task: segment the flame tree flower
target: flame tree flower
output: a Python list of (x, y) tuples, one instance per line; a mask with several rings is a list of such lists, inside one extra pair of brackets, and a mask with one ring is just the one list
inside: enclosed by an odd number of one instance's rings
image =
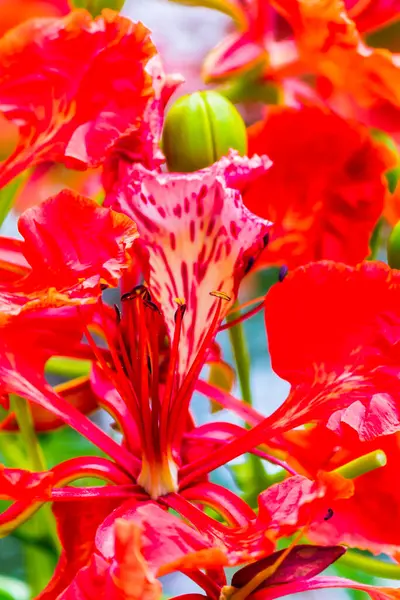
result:
[[(267, 327), (274, 369), (293, 384), (288, 400), (268, 419), (248, 408), (254, 427), (249, 431), (220, 424), (196, 431), (187, 410), (212, 341), (243, 276), (261, 250), (270, 226), (244, 209), (240, 194), (235, 188), (270, 165), (268, 159), (243, 159), (233, 154), (208, 169), (188, 175), (152, 173), (137, 165), (107, 202), (136, 218), (142, 237), (135, 241), (149, 286), (140, 286), (123, 296), (122, 309), (112, 316), (101, 303), (98, 323), (107, 342), (107, 349), (97, 345), (88, 326), (85, 331), (96, 360), (93, 385), (101, 404), (113, 415), (124, 438), (120, 446), (46, 385), (40, 372), (17, 365), (18, 350), (9, 346), (2, 363), (2, 388), (5, 393), (16, 393), (56, 414), (106, 453), (109, 458), (81, 458), (63, 463), (43, 474), (4, 469), (1, 488), (5, 497), (15, 501), (1, 516), (2, 531), (7, 532), (45, 501), (53, 501), (61, 521), (81, 503), (96, 500), (97, 511), (79, 521), (86, 551), (80, 551), (74, 536), (47, 593), (60, 593), (91, 558), (94, 540), (107, 561), (113, 558), (112, 540), (116, 518), (131, 519), (140, 505), (156, 499), (161, 506), (172, 508), (207, 535), (215, 546), (229, 548), (239, 543), (249, 559), (268, 551), (272, 543), (265, 530), (271, 531), (272, 538), (290, 533), (324, 515), (331, 501), (352, 497), (354, 486), (335, 474), (320, 474), (315, 482), (297, 475), (260, 495), (260, 518), (234, 493), (207, 481), (206, 475), (215, 468), (296, 426), (316, 420), (337, 429), (351, 415), (359, 415), (353, 425), (360, 437), (381, 435), (399, 428), (397, 403), (398, 381), (391, 354), (397, 350), (389, 342), (396, 334), (399, 286), (396, 273), (376, 262), (357, 269), (331, 263), (315, 264), (295, 272), (271, 291), (266, 300)], [(102, 273), (101, 262), (110, 266), (108, 245), (87, 272), (74, 261), (67, 261), (67, 274), (61, 271), (60, 286), (66, 277), (68, 304), (88, 295), (93, 302), (92, 274), (95, 267)], [(296, 344), (298, 328), (309, 323), (299, 311), (324, 321), (328, 302), (320, 296), (332, 298), (331, 289), (342, 290), (343, 305), (335, 303), (335, 320), (331, 319), (333, 346), (325, 347), (318, 336), (324, 333), (322, 325), (313, 336), (299, 332), (302, 346), (307, 339), (307, 351), (298, 351)], [(49, 239), (43, 221), (44, 205), (23, 216), (21, 231), (33, 229), (39, 249), (34, 258), (44, 260), (49, 249), (60, 259), (62, 250), (55, 241), (57, 226)], [(89, 475), (108, 481), (106, 487), (69, 487), (68, 482)], [(86, 243), (77, 224), (67, 231), (66, 248)], [(193, 505), (193, 501), (214, 507), (228, 525), (218, 523)], [(349, 340), (341, 335), (338, 323), (351, 327)], [(348, 345), (358, 339), (360, 351), (350, 353)], [(297, 297), (297, 311), (287, 309)], [(359, 310), (359, 293), (363, 297), (364, 311)], [(379, 304), (371, 292), (379, 287)], [(391, 419), (379, 420), (383, 410)], [(127, 261), (118, 251), (119, 264)], [(102, 277), (95, 278), (98, 291)], [(227, 436), (214, 440), (224, 430)], [(198, 448), (193, 455), (193, 438)], [(229, 395), (221, 393), (223, 404)], [(171, 342), (165, 346), (165, 333)], [(82, 256), (75, 249), (71, 256)]]
[[(122, 310), (111, 317), (107, 308), (100, 303), (97, 323), (107, 342), (107, 350), (97, 346), (87, 326), (86, 335), (98, 364), (94, 373), (94, 389), (102, 404), (114, 417), (123, 435), (123, 445), (119, 445), (59, 396), (44, 382), (42, 372), (5, 360), (17, 352), (16, 347), (8, 347), (4, 359), (1, 379), (3, 392), (18, 394), (50, 411), (83, 434), (108, 455), (109, 459), (80, 458), (57, 466), (46, 474), (27, 475), (4, 469), (2, 479), (3, 495), (16, 501), (1, 516), (3, 532), (8, 531), (46, 500), (68, 501), (65, 510), (74, 510), (77, 501), (99, 500), (99, 509), (92, 517), (105, 540), (117, 517), (131, 515), (138, 503), (156, 499), (168, 506), (189, 510), (194, 499), (216, 507), (231, 526), (246, 526), (256, 515), (242, 500), (227, 490), (202, 480), (198, 486), (191, 486), (188, 501), (180, 487), (178, 475), (185, 458), (183, 437), (193, 427), (188, 410), (194, 386), (206, 359), (208, 350), (221, 322), (235, 298), (240, 281), (264, 246), (270, 223), (257, 218), (244, 208), (239, 191), (235, 187), (269, 166), (268, 159), (243, 159), (233, 155), (208, 169), (189, 175), (160, 175), (135, 167), (134, 185), (117, 189), (115, 203), (125, 203), (140, 224), (142, 241), (138, 249), (147, 265), (148, 288), (141, 285), (122, 297)], [(36, 252), (25, 252), (33, 271), (26, 277), (13, 283), (13, 289), (21, 286), (23, 298), (29, 297), (29, 282), (43, 276), (42, 263), (54, 266), (62, 260), (66, 267), (57, 272), (53, 285), (67, 296), (64, 305), (96, 300), (100, 284), (107, 285), (126, 259), (116, 244), (104, 245), (104, 233), (90, 239), (89, 252), (84, 252), (86, 219), (77, 220), (77, 228), (67, 227), (60, 212), (50, 210), (54, 200), (29, 210), (21, 218), (20, 231), (35, 241)], [(88, 560), (87, 552), (81, 558), (76, 547), (73, 568), (64, 561), (50, 586), (52, 593), (62, 590)], [(192, 515), (196, 525), (217, 539), (224, 537), (226, 528), (194, 508)], [(66, 486), (70, 481), (89, 474), (113, 484), (104, 487), (80, 488)], [(260, 530), (246, 546), (249, 557), (271, 547), (271, 543)], [(94, 295), (92, 272), (99, 270)], [(10, 322), (10, 338), (15, 339), (13, 318)], [(87, 528), (85, 534), (90, 547), (93, 535)], [(79, 309), (82, 324), (91, 322)], [(120, 215), (123, 224), (131, 223), (127, 216)], [(63, 303), (56, 293), (55, 306)], [(106, 540), (102, 552), (108, 555)], [(99, 255), (92, 257), (96, 247)], [(16, 379), (13, 364), (19, 375)], [(165, 345), (166, 334), (170, 341)]]

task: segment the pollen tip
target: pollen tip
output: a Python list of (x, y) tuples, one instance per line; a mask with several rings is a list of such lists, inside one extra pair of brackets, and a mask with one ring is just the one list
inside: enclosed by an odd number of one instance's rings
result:
[(150, 293), (148, 289), (145, 285), (141, 284), (136, 286), (130, 291), (125, 293), (121, 296), (121, 301), (126, 301), (131, 300), (135, 298), (141, 297), (144, 301), (149, 302), (151, 302), (151, 297)]
[(176, 299), (175, 297), (175, 302), (180, 306), (182, 306), (186, 304), (185, 299), (182, 297), (177, 297)]
[(231, 299), (231, 297), (224, 292), (218, 291), (214, 291), (210, 292), (210, 295), (224, 300), (226, 301), (230, 301)]
[(174, 321), (176, 322), (178, 314), (180, 314), (182, 318), (186, 312), (187, 306), (185, 303), (181, 304), (179, 303), (178, 309), (176, 311), (174, 315)]
[(328, 521), (329, 520), (333, 517), (334, 513), (333, 509), (328, 507), (326, 516), (324, 517), (324, 521)]
[(264, 249), (268, 244), (270, 239), (270, 235), (269, 232), (267, 233), (263, 236), (263, 241)]
[(279, 272), (278, 277), (279, 282), (283, 282), (288, 273), (288, 267), (285, 265), (284, 265), (280, 268)]

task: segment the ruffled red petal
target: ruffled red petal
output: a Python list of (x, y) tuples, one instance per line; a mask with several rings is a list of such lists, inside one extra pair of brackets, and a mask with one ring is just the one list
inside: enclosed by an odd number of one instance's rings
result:
[(139, 126), (147, 105), (153, 96), (152, 78), (146, 71), (146, 65), (156, 51), (150, 39), (148, 30), (141, 23), (135, 24), (111, 10), (104, 10), (101, 16), (94, 19), (84, 10), (77, 10), (60, 19), (35, 19), (22, 24), (4, 36), (0, 43), (0, 112), (19, 127), (20, 139), (16, 150), (2, 165), (0, 171), (0, 185), (4, 184), (25, 168), (47, 160), (62, 162), (70, 166), (84, 168), (97, 166), (104, 161), (107, 153), (127, 130)]
[(273, 163), (269, 170), (245, 190), (244, 199), (246, 206), (255, 213), (272, 221), (271, 239), (258, 264), (286, 264), (291, 267), (315, 260), (330, 259), (355, 264), (368, 256), (370, 236), (382, 212), (386, 191), (384, 173), (388, 166), (388, 156), (378, 145), (373, 142), (367, 129), (357, 123), (345, 120), (335, 114), (317, 107), (304, 107), (299, 110), (284, 108), (270, 110), (265, 121), (249, 129), (249, 148), (251, 153), (267, 154)]

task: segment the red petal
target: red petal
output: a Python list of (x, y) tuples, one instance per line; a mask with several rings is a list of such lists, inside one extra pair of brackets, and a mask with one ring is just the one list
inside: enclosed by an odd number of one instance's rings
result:
[(399, 82), (399, 71), (398, 67), (400, 56), (380, 48), (376, 49), (365, 45), (354, 23), (345, 11), (342, 0), (319, 0), (315, 2), (298, 2), (294, 0), (280, 0), (273, 5), (276, 9), (289, 23), (293, 29), (301, 61), (305, 65), (307, 70), (325, 77), (331, 84), (335, 92), (339, 90), (363, 107), (373, 107), (384, 100), (397, 109), (400, 105)]
[(185, 80), (178, 74), (166, 75), (158, 55), (152, 58), (146, 70), (150, 73), (153, 81), (154, 97), (147, 105), (142, 119), (132, 127), (127, 130), (117, 141), (107, 156), (103, 170), (102, 181), (105, 191), (111, 191), (126, 174), (132, 163), (141, 163), (150, 170), (157, 170), (165, 160), (160, 145), (164, 116), (165, 106), (171, 96), (179, 85)]
[(247, 33), (233, 33), (228, 36), (213, 49), (206, 59), (203, 66), (203, 74), (206, 81), (216, 81), (239, 76), (265, 62), (268, 56), (266, 51), (262, 44), (257, 42), (252, 34)]
[(259, 518), (262, 523), (266, 523), (271, 531), (276, 533), (277, 537), (289, 535), (297, 531), (299, 527), (310, 526), (315, 523), (323, 522), (331, 505), (335, 500), (351, 498), (354, 492), (354, 486), (353, 482), (333, 473), (327, 473), (320, 471), (317, 476), (315, 481), (306, 478), (299, 475), (289, 478), (282, 482), (272, 486), (259, 495)]
[(293, 385), (287, 401), (275, 412), (275, 427), (293, 428), (297, 425), (317, 419), (329, 421), (329, 426), (338, 432), (342, 422), (356, 429), (361, 439), (370, 439), (377, 435), (388, 434), (400, 428), (398, 398), (399, 389), (398, 368), (399, 361), (397, 341), (400, 335), (400, 319), (398, 309), (400, 298), (400, 274), (379, 262), (366, 263), (354, 268), (339, 264), (324, 262), (309, 265), (298, 269), (281, 283), (274, 286), (267, 296), (265, 305), (267, 329), (273, 370)]
[(51, 472), (35, 473), (19, 469), (6, 468), (0, 464), (0, 498), (4, 499), (23, 500), (46, 500), (51, 497), (52, 481), (53, 475)]
[(208, 540), (195, 530), (184, 523), (181, 519), (169, 514), (154, 502), (139, 503), (133, 499), (124, 503), (106, 519), (99, 529), (96, 536), (96, 546), (99, 552), (107, 559), (115, 558), (115, 522), (119, 519), (127, 520), (134, 523), (142, 528), (142, 552), (145, 558), (152, 566), (154, 572), (169, 570), (165, 566), (190, 552), (210, 547)]
[(147, 104), (153, 93), (151, 78), (145, 71), (146, 64), (156, 51), (150, 40), (148, 30), (140, 23), (136, 24), (112, 11), (106, 10), (93, 21), (87, 11), (72, 11), (66, 18), (28, 21), (10, 32), (0, 42), (0, 111), (20, 128), (20, 143), (15, 153), (3, 165), (3, 184), (22, 169), (45, 160), (54, 160), (73, 164), (83, 168), (96, 166), (103, 161), (107, 151), (127, 129), (133, 126), (142, 117)]
[(1, 283), (3, 284), (14, 281), (29, 273), (29, 266), (23, 254), (23, 242), (17, 239), (1, 237), (0, 240), (0, 267)]
[(67, 588), (79, 570), (88, 564), (91, 559), (94, 549), (94, 539), (98, 527), (104, 519), (118, 504), (118, 500), (105, 500), (97, 497), (94, 511), (92, 502), (84, 501), (65, 502), (59, 501), (52, 506), (57, 520), (58, 532), (63, 549), (58, 565), (52, 579), (36, 600), (54, 600)]
[(64, 593), (59, 596), (59, 600), (85, 600), (89, 598), (97, 598), (105, 600), (157, 600), (161, 598), (162, 586), (155, 578), (142, 555), (141, 527), (134, 523), (121, 520), (117, 520), (115, 526), (115, 539), (116, 555), (114, 561), (110, 564), (97, 555), (93, 555), (89, 565), (78, 573), (73, 582)]
[(96, 287), (99, 292), (99, 283), (113, 286), (117, 284), (121, 271), (129, 261), (127, 251), (138, 236), (136, 226), (129, 218), (98, 206), (94, 201), (66, 190), (35, 207), (26, 210), (19, 220), (19, 230), (25, 239), (24, 254), (32, 268), (32, 272), (25, 285), (34, 289), (47, 289), (51, 297), (50, 287), (72, 297), (84, 298), (87, 293), (91, 301), (90, 294)]
[(50, 17), (61, 16), (69, 12), (68, 0), (7, 0), (3, 3), (0, 24), (0, 36), (2, 36), (10, 29), (17, 26), (22, 22), (35, 17)]
[(287, 596), (298, 593), (321, 589), (335, 589), (339, 588), (352, 589), (364, 591), (370, 596), (371, 600), (400, 600), (400, 590), (398, 589), (371, 586), (349, 580), (336, 577), (317, 577), (309, 580), (300, 580), (270, 588), (259, 592), (254, 595), (254, 600), (273, 600), (273, 599)]
[(383, 175), (388, 166), (385, 153), (372, 141), (368, 129), (354, 122), (347, 121), (332, 113), (316, 107), (304, 107), (299, 110), (284, 108), (269, 110), (266, 120), (249, 129), (249, 145), (251, 153), (266, 154), (272, 159), (273, 165), (267, 172), (246, 189), (243, 200), (250, 210), (274, 223), (268, 248), (264, 251), (259, 264), (286, 264), (290, 267), (316, 260), (329, 259), (355, 264), (364, 259), (369, 253), (369, 243), (372, 232), (382, 212), (386, 190)]
[(369, 32), (375, 30), (388, 23), (397, 19), (400, 11), (400, 5), (399, 0), (369, 0), (367, 3), (362, 0), (349, 0), (346, 4), (349, 17), (353, 19), (360, 33)]

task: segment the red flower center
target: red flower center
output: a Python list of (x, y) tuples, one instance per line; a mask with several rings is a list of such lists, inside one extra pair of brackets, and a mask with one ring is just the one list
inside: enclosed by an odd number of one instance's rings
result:
[(190, 367), (184, 377), (180, 379), (178, 371), (182, 324), (187, 307), (183, 299), (176, 298), (175, 328), (173, 338), (169, 344), (163, 314), (153, 301), (146, 286), (140, 285), (122, 296), (122, 312), (116, 306), (116, 327), (111, 330), (106, 324), (106, 310), (103, 311), (103, 327), (109, 350), (109, 361), (103, 355), (88, 332), (89, 341), (101, 366), (113, 383), (137, 427), (137, 432), (132, 432), (128, 423), (120, 423), (126, 448), (134, 454), (138, 452), (138, 436), (142, 463), (142, 467), (137, 481), (153, 499), (178, 490), (178, 471), (180, 464), (182, 438), (190, 425), (189, 406), (194, 387), (205, 361), (208, 349), (220, 322), (221, 304), (227, 299), (223, 293), (212, 292), (219, 300), (210, 326)]

